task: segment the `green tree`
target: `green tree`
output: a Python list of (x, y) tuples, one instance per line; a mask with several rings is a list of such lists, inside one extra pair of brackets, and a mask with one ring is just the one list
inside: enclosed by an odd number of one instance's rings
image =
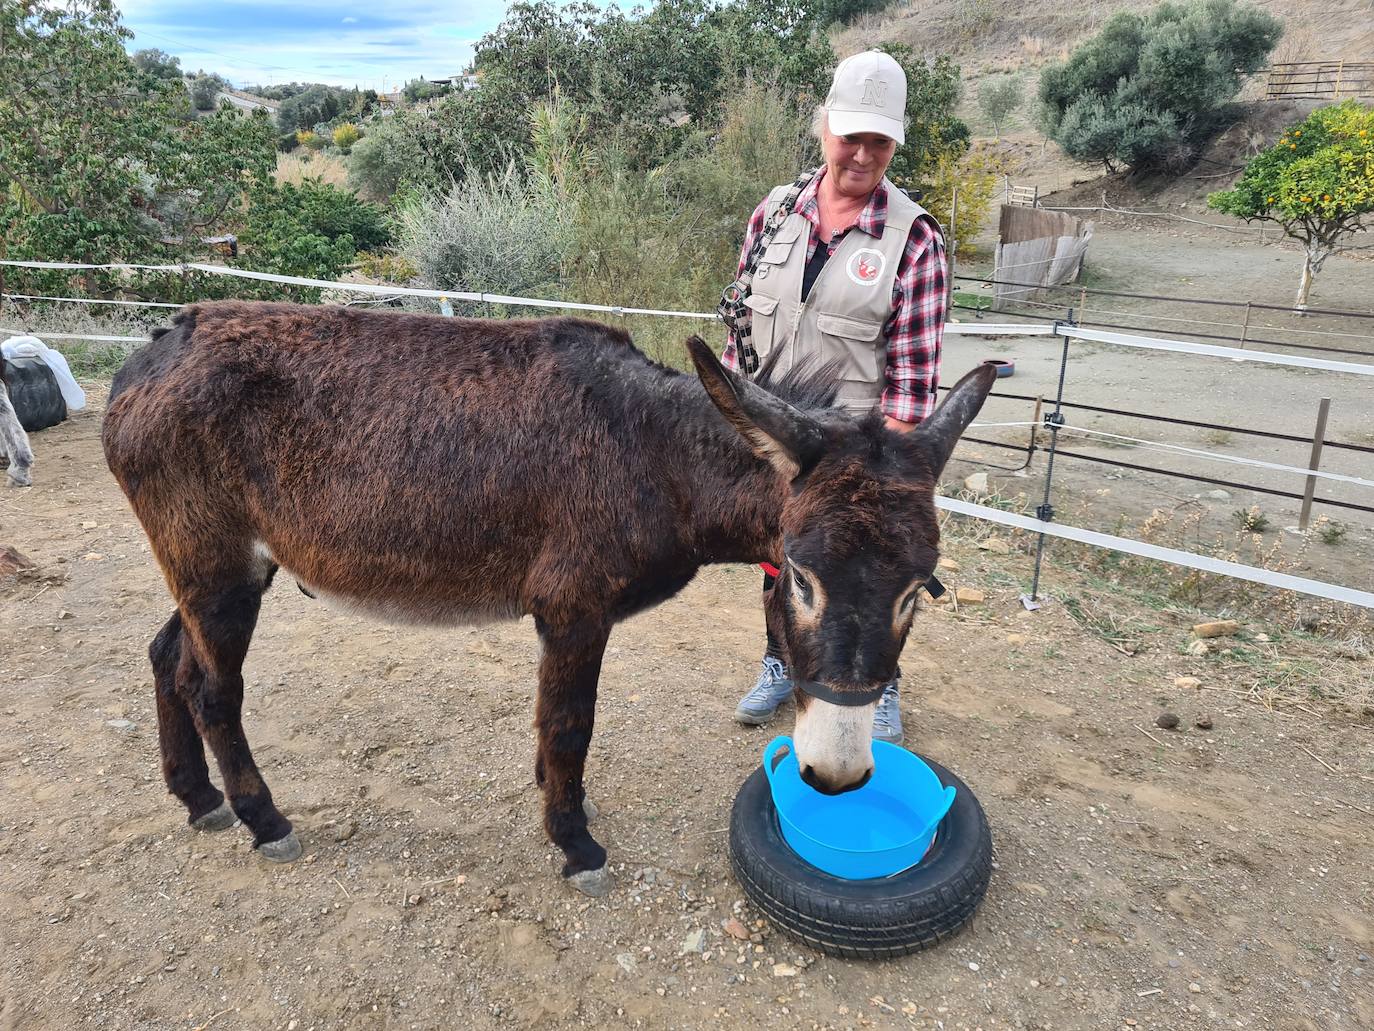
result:
[[(129, 35), (110, 0), (78, 0), (57, 6), (33, 0), (0, 4), (0, 238), (8, 257), (101, 263), (179, 260), (203, 252), (199, 237), (235, 220), (244, 188), (270, 177), (275, 163), (272, 124), (263, 114), (249, 117), (225, 110), (191, 123), (181, 119), (188, 102), (182, 81), (159, 79), (138, 69), (123, 47)], [(83, 278), (92, 291), (112, 290), (118, 279), (97, 273)], [(70, 286), (66, 278), (38, 272), (28, 278), (31, 285)]]
[(135, 51), (132, 55), (132, 61), (139, 70), (160, 79), (180, 80), (183, 74), (180, 65), (179, 58), (172, 56), (157, 48), (147, 48)]
[(312, 129), (319, 125), (330, 121), (345, 111), (351, 103), (351, 92), (320, 84), (311, 84), (298, 92), (294, 92), (283, 100), (277, 114), (278, 127), (282, 133), (303, 129)]
[(1112, 16), (1099, 34), (1073, 52), (1066, 62), (1046, 67), (1040, 77), (1041, 127), (1076, 160), (1101, 161), (1110, 172), (1118, 163), (1134, 169), (1185, 166), (1195, 154), (1197, 142), (1212, 128), (1219, 108), (1236, 96), (1245, 76), (1261, 68), (1283, 29), (1279, 20), (1255, 7), (1232, 0), (1190, 0), (1186, 3), (1165, 2), (1143, 15), (1125, 12)]
[(978, 104), (983, 114), (992, 123), (996, 140), (1000, 138), (1001, 128), (1007, 119), (1022, 103), (1023, 93), (1020, 80), (1012, 76), (991, 76), (980, 82), (978, 89)]
[(216, 108), (218, 101), (218, 94), (229, 86), (226, 80), (217, 75), (208, 75), (201, 72), (192, 81), (190, 87), (190, 95), (196, 111), (210, 111)]
[(1233, 189), (1212, 194), (1207, 201), (1212, 209), (1247, 220), (1276, 223), (1287, 236), (1304, 244), (1305, 257), (1295, 307), (1305, 309), (1314, 279), (1327, 258), (1355, 233), (1374, 227), (1374, 109), (1353, 100), (1316, 110), (1301, 123), (1287, 130), (1273, 146), (1250, 161)]
[(968, 150), (971, 136), (968, 126), (953, 113), (960, 96), (960, 69), (944, 54), (930, 62), (919, 56), (907, 44), (883, 43), (878, 48), (890, 54), (903, 69), (907, 82), (905, 143), (895, 151), (888, 175), (896, 185), (909, 189), (922, 185), (924, 175), (944, 154), (956, 159)]
[(442, 94), (445, 89), (421, 78), (409, 81), (402, 90), (404, 97), (412, 103), (416, 103), (431, 99)]

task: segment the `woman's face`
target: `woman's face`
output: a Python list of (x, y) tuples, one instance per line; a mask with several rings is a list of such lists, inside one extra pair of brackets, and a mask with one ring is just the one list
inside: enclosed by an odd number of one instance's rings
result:
[(827, 125), (822, 134), (823, 152), (828, 176), (840, 195), (851, 198), (866, 198), (882, 179), (895, 153), (896, 144), (893, 139), (877, 133), (863, 133), (841, 136), (832, 135)]

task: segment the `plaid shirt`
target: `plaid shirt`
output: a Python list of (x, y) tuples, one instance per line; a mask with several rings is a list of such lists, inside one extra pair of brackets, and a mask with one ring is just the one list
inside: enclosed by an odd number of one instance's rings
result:
[[(933, 223), (923, 218), (914, 221), (896, 272), (892, 297), (892, 312), (883, 329), (887, 345), (886, 387), (880, 400), (883, 413), (902, 422), (918, 422), (929, 416), (935, 405), (946, 310), (947, 272), (943, 237)], [(809, 261), (820, 242), (818, 190), (825, 169), (801, 193), (793, 209), (810, 223), (807, 257)], [(877, 239), (882, 236), (887, 215), (888, 202), (886, 185), (880, 182), (853, 227)], [(739, 264), (740, 270), (767, 217), (766, 200), (755, 209), (748, 226)], [(729, 334), (722, 361), (733, 370), (738, 368), (734, 337)], [(847, 230), (840, 231), (830, 241), (827, 248), (832, 255)]]

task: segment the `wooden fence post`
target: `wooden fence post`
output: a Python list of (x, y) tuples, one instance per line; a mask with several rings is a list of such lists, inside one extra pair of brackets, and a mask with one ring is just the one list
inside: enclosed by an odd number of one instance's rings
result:
[[(1321, 398), (1319, 405), (1318, 416), (1313, 438), (1313, 443), (1308, 469), (1314, 472), (1318, 470), (1323, 446), (1331, 398)], [(1306, 531), (1309, 521), (1311, 508), (1316, 485), (1316, 477), (1309, 475), (1306, 480), (1299, 522), (1299, 531)]]
[(1247, 341), (1248, 329), (1251, 313), (1251, 301), (1247, 299), (1245, 307), (1244, 317), (1239, 343), (1243, 347)]

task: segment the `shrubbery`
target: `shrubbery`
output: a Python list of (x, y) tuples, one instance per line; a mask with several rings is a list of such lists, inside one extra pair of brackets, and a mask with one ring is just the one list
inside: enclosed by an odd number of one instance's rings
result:
[(1040, 76), (1041, 127), (1075, 159), (1103, 163), (1110, 171), (1119, 164), (1135, 169), (1186, 165), (1194, 155), (1196, 141), (1210, 127), (1217, 108), (1235, 98), (1245, 76), (1261, 68), (1282, 33), (1281, 22), (1259, 9), (1233, 0), (1191, 0), (1187, 3), (1163, 3), (1146, 14), (1120, 13), (1111, 18), (1100, 33), (1073, 52), (1065, 63), (1048, 66)]

